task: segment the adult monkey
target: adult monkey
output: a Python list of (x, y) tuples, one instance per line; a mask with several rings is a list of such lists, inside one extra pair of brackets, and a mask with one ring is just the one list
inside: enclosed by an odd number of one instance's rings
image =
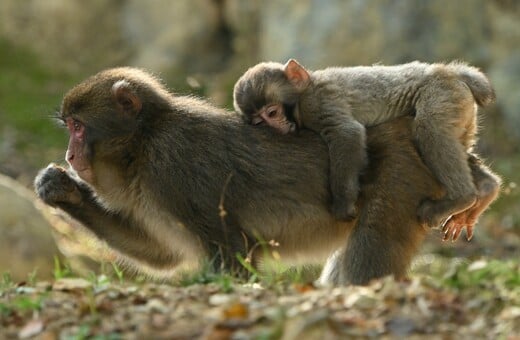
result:
[[(139, 69), (117, 68), (99, 73), (71, 89), (64, 98), (59, 115), (69, 130), (70, 138), (66, 157), (74, 172), (52, 164), (40, 172), (35, 181), (36, 193), (48, 204), (62, 209), (81, 222), (120, 253), (127, 263), (151, 274), (167, 276), (181, 268), (197, 266), (203, 259), (210, 259), (217, 269), (223, 268), (232, 272), (242, 270), (235, 254), (250, 255), (256, 264), (264, 253), (254, 246), (256, 240), (275, 240), (279, 245), (276, 249), (282, 259), (292, 263), (322, 263), (331, 253), (321, 282), (337, 284), (364, 284), (375, 278), (391, 274), (402, 278), (427, 231), (416, 221), (416, 208), (423, 199), (442, 195), (441, 190), (420, 160), (410, 138), (410, 119), (403, 118), (368, 130), (368, 147), (370, 170), (362, 179), (358, 224), (335, 221), (329, 212), (328, 159), (326, 149), (319, 136), (309, 132), (296, 136), (279, 136), (271, 131), (245, 124), (237, 114), (220, 110), (200, 100), (171, 95), (157, 79)], [(476, 186), (497, 191), (498, 182), (489, 171)], [(463, 226), (467, 217), (461, 215), (452, 219)]]

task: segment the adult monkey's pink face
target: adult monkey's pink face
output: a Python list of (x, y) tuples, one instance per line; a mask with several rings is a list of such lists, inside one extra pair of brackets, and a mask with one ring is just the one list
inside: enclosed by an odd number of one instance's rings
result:
[(79, 176), (81, 178), (87, 182), (92, 182), (92, 174), (91, 163), (88, 155), (89, 153), (86, 141), (86, 129), (84, 124), (75, 118), (68, 117), (64, 120), (69, 133), (69, 141), (66, 153), (66, 160)]
[(59, 115), (59, 119), (64, 122), (69, 134), (69, 140), (65, 158), (68, 163), (81, 179), (94, 186), (96, 178), (95, 163), (102, 157), (106, 158), (102, 163), (114, 158), (105, 155), (116, 149), (115, 140), (119, 137), (131, 135), (135, 124), (135, 118), (142, 108), (142, 102), (130, 87), (130, 83), (125, 80), (116, 80), (111, 84), (107, 84), (107, 91), (101, 94), (99, 100), (89, 100), (90, 89), (80, 86), (73, 89), (65, 96)]

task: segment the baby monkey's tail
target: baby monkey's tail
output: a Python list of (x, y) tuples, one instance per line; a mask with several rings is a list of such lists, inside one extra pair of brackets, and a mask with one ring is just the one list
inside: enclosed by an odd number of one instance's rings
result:
[(459, 78), (465, 83), (467, 84), (471, 91), (477, 104), (480, 106), (485, 106), (493, 102), (496, 98), (494, 90), (488, 78), (478, 68), (470, 66), (462, 62), (456, 61), (448, 64), (448, 67), (458, 74)]

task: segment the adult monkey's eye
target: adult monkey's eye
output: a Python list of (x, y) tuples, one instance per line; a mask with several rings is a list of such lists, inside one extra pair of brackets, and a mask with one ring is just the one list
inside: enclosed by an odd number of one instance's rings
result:
[(80, 131), (80, 130), (82, 127), (82, 123), (77, 120), (74, 119), (73, 122), (73, 130), (76, 131)]
[(70, 134), (77, 138), (81, 138), (80, 139), (84, 137), (85, 129), (85, 125), (80, 121), (71, 117), (67, 117), (69, 118), (66, 118), (66, 123)]

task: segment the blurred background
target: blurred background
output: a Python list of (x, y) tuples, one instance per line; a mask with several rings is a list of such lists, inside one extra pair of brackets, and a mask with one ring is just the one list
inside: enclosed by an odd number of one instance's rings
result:
[[(337, 66), (404, 63), (416, 60), (431, 62), (462, 60), (479, 67), (489, 76), (497, 92), (497, 103), (480, 111), (481, 131), (477, 150), (504, 179), (502, 196), (483, 217), (471, 242), (441, 243), (439, 231), (433, 231), (422, 253), (469, 259), (482, 257), (519, 259), (520, 252), (520, 162), (520, 1), (512, 0), (370, 0), (249, 0), (155, 0), (149, 1), (127, 0), (1, 0), (0, 5), (0, 273), (8, 271), (18, 279), (37, 268), (39, 276), (48, 276), (52, 269), (56, 238), (61, 249), (71, 255), (83, 253), (87, 244), (77, 230), (42, 208), (35, 209), (31, 185), (37, 170), (52, 161), (62, 164), (67, 141), (66, 134), (49, 119), (57, 109), (65, 91), (88, 75), (113, 66), (130, 65), (147, 69), (162, 78), (173, 92), (207, 97), (216, 105), (231, 108), (233, 83), (248, 67), (260, 61), (270, 60), (282, 62), (294, 57), (310, 69)], [(93, 253), (110, 261), (111, 253), (97, 250)], [(424, 254), (422, 264), (430, 263)]]

